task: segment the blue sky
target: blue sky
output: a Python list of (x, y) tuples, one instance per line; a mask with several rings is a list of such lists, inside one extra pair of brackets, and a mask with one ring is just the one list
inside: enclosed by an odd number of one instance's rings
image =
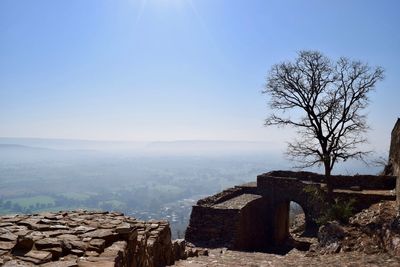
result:
[(292, 135), (291, 131), (263, 127), (263, 121), (268, 113), (266, 96), (261, 94), (266, 74), (272, 64), (295, 57), (297, 51), (304, 49), (318, 50), (333, 58), (344, 56), (365, 61), (372, 65), (380, 65), (386, 69), (385, 81), (379, 83), (369, 108), (370, 136), (371, 143), (387, 149), (389, 134), (399, 114), (400, 85), (400, 30), (400, 1), (347, 1), (187, 0), (70, 0), (60, 1), (0, 0), (0, 136), (114, 140), (266, 140), (282, 145)]

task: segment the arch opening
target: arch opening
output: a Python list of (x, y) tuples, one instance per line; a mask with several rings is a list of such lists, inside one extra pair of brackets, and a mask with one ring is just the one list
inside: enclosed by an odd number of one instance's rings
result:
[(289, 233), (293, 239), (299, 238), (302, 237), (305, 232), (306, 226), (305, 214), (303, 209), (297, 202), (291, 201), (290, 200), (289, 207)]
[(276, 206), (275, 219), (274, 219), (273, 242), (279, 254), (285, 254), (294, 248), (303, 251), (307, 251), (312, 243), (313, 242), (312, 238), (308, 235), (307, 230), (307, 219), (306, 212), (302, 206), (298, 203), (294, 201), (286, 201)]
[(289, 201), (289, 211), (288, 217), (289, 221), (288, 226), (288, 243), (289, 247), (295, 248), (299, 250), (305, 251), (309, 250), (312, 243), (315, 242), (315, 237), (313, 237), (308, 229), (310, 225), (307, 225), (307, 219), (306, 212), (302, 206), (298, 203), (294, 201)]

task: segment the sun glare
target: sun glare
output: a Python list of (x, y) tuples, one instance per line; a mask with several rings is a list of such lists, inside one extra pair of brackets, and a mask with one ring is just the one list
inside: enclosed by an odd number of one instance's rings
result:
[(156, 2), (161, 6), (167, 8), (178, 8), (178, 9), (182, 8), (185, 4), (186, 0), (152, 0)]
[[(193, 4), (191, 0), (140, 0), (140, 5), (139, 10), (136, 21), (140, 21), (142, 16), (146, 9), (156, 8), (157, 9), (175, 9), (180, 10), (184, 8), (186, 6), (190, 6), (193, 10)], [(133, 1), (135, 0), (130, 0)]]

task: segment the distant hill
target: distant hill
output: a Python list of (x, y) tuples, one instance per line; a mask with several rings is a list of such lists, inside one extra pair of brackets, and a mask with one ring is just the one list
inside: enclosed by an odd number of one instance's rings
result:
[(6, 147), (18, 149), (18, 145), (21, 150), (36, 149), (71, 150), (86, 150), (109, 151), (125, 151), (148, 154), (160, 153), (165, 154), (182, 154), (227, 153), (243, 153), (248, 152), (252, 153), (256, 152), (259, 153), (261, 152), (271, 154), (279, 151), (277, 145), (269, 142), (239, 141), (209, 140), (188, 140), (166, 141), (144, 142), (118, 141), (100, 141), (80, 140), (58, 139), (24, 138), (10, 138), (0, 137), (0, 144)]
[(154, 142), (150, 143), (145, 147), (150, 151), (158, 152), (181, 153), (248, 153), (266, 153), (270, 154), (275, 153), (279, 151), (278, 147), (268, 142), (238, 141), (222, 141), (216, 140), (204, 141), (200, 140), (186, 141), (187, 140), (181, 141), (170, 141)]
[(21, 145), (21, 146), (34, 147), (62, 150), (126, 150), (140, 148), (144, 147), (146, 143), (144, 142), (136, 142), (114, 141), (104, 141), (90, 140), (68, 139), (61, 139), (39, 138), (18, 138), (0, 137), (0, 144)]
[(13, 162), (29, 162), (44, 161), (53, 160), (78, 159), (80, 158), (94, 155), (94, 150), (64, 149), (59, 149), (46, 147), (42, 147), (38, 146), (40, 144), (24, 145), (26, 144), (1, 143), (0, 139), (0, 159), (2, 163)]
[(47, 148), (33, 147), (23, 145), (15, 144), (1, 144), (0, 142), (0, 150), (48, 150)]

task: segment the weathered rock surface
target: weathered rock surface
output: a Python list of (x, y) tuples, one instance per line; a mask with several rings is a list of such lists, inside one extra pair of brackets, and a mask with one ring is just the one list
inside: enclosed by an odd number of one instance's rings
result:
[(344, 229), (338, 222), (334, 221), (335, 222), (330, 222), (325, 225), (321, 226), (318, 233), (318, 242), (319, 246), (324, 248), (323, 252), (326, 253), (335, 253), (340, 252), (341, 248), (341, 242), (345, 236), (346, 234), (345, 230)]
[(121, 213), (85, 211), (74, 211), (70, 212), (46, 213), (31, 215), (0, 216), (0, 266), (35, 266), (39, 265), (48, 267), (99, 266), (108, 266), (135, 267), (146, 266), (155, 267), (173, 264), (175, 260), (198, 255), (200, 251), (186, 246), (186, 242), (181, 240), (171, 242), (171, 234), (168, 222), (164, 221), (153, 221), (145, 222), (126, 216)]
[(385, 169), (383, 174), (389, 175), (400, 176), (400, 119), (398, 119), (392, 131), (391, 136), (391, 142), (390, 147), (388, 164)]
[(174, 266), (183, 267), (241, 267), (245, 266), (252, 267), (260, 266), (265, 267), (309, 267), (314, 266), (339, 267), (364, 267), (368, 266), (375, 267), (381, 266), (390, 267), (396, 267), (400, 266), (400, 258), (394, 257), (385, 253), (368, 255), (361, 252), (354, 252), (331, 254), (321, 255), (317, 255), (313, 257), (309, 257), (305, 252), (299, 251), (294, 249), (285, 255), (281, 255), (264, 253), (245, 252), (222, 249), (211, 249), (207, 257), (203, 256), (177, 261)]
[(393, 201), (385, 201), (381, 203), (372, 205), (371, 207), (356, 214), (351, 218), (349, 224), (345, 225), (340, 225), (334, 222), (321, 227), (318, 234), (319, 243), (317, 247), (312, 248), (311, 251), (319, 254), (345, 252), (352, 251), (362, 252), (367, 254), (382, 253), (387, 253), (394, 256), (400, 256), (400, 218), (397, 214), (396, 203)]

